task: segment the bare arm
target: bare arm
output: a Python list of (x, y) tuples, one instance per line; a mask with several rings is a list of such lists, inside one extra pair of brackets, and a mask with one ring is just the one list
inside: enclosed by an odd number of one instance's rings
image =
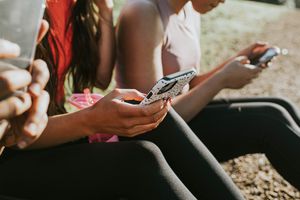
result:
[[(161, 57), (161, 46), (163, 35), (163, 29), (159, 15), (153, 4), (141, 1), (137, 3), (127, 4), (120, 17), (117, 39), (118, 43), (119, 59), (121, 71), (124, 81), (126, 87), (135, 88), (144, 92), (148, 92), (156, 81), (163, 76), (163, 69)], [(175, 98), (172, 104), (177, 112), (187, 121), (191, 119), (202, 110), (205, 105), (221, 90), (226, 87), (233, 88), (239, 88), (250, 82), (261, 70), (252, 70), (244, 66), (247, 62), (246, 58), (236, 60), (236, 56), (229, 59), (211, 71), (201, 76), (196, 77), (191, 83), (191, 89), (190, 91)]]
[[(157, 80), (163, 77), (163, 70), (161, 54), (161, 45), (163, 38), (163, 29), (161, 20), (158, 11), (149, 3), (141, 3), (137, 4), (130, 4), (126, 5), (121, 14), (117, 34), (119, 57), (122, 71), (121, 71), (126, 87), (132, 87), (147, 93)], [(209, 102), (213, 97), (217, 93), (222, 89), (222, 82), (220, 77), (216, 77), (211, 79), (204, 84), (199, 84), (216, 72), (212, 71), (206, 75), (197, 77), (193, 82), (194, 83), (193, 89), (186, 94), (181, 95), (179, 98), (174, 99), (173, 105), (177, 112), (187, 120), (194, 114), (199, 112), (201, 108)], [(200, 85), (197, 88), (196, 85)]]
[(102, 89), (106, 89), (108, 87), (111, 80), (113, 70), (115, 62), (115, 31), (113, 21), (113, 4), (111, 0), (98, 0), (97, 3), (99, 10), (99, 28), (101, 32), (101, 37), (99, 41), (99, 65), (97, 69), (97, 86)]
[(47, 126), (41, 137), (28, 148), (42, 148), (54, 146), (66, 143), (97, 133), (115, 134), (120, 136), (131, 137), (147, 132), (156, 128), (162, 121), (166, 115), (170, 107), (170, 102), (159, 101), (148, 106), (132, 105), (124, 102), (123, 100), (141, 100), (145, 97), (143, 94), (135, 90), (122, 90), (116, 89), (104, 97), (93, 106), (77, 112), (51, 117)]
[(149, 91), (155, 82), (163, 76), (163, 70), (161, 62), (161, 49), (163, 37), (163, 26), (156, 6), (151, 1), (134, 1), (136, 2), (127, 3), (124, 7), (121, 14), (117, 31), (118, 55), (123, 82), (127, 88), (134, 88), (145, 93)]

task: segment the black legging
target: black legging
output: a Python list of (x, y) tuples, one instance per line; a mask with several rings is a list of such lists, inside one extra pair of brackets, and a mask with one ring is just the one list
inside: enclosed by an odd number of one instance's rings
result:
[(278, 172), (288, 181), (300, 190), (300, 159), (298, 159), (300, 155), (300, 132), (299, 128), (300, 122), (299, 113), (295, 105), (285, 100), (277, 98), (244, 98), (242, 99), (216, 100), (209, 104), (207, 107), (188, 123), (188, 124), (216, 158), (221, 162), (243, 155), (251, 153), (265, 153), (267, 157)]
[(134, 141), (122, 141), (118, 143), (72, 144), (65, 146), (30, 152), (26, 152), (9, 155), (10, 151), (5, 151), (0, 166), (0, 194), (28, 199), (119, 199), (123, 197), (127, 199), (148, 200), (174, 200), (179, 199), (183, 200), (198, 199), (244, 199), (239, 191), (216, 160), (177, 113), (171, 110), (162, 124), (155, 130), (133, 139)]
[[(154, 131), (132, 139), (120, 138), (124, 140), (137, 140), (108, 144), (104, 143), (92, 144), (71, 144), (66, 146), (32, 152), (27, 152), (3, 159), (0, 165), (0, 183), (0, 193), (31, 199), (116, 199), (123, 197), (130, 199), (194, 199), (194, 195), (198, 199), (239, 199), (243, 198), (236, 187), (225, 173), (219, 164), (182, 119), (172, 110), (163, 123)], [(298, 158), (300, 145), (297, 122), (297, 113), (293, 111), (292, 106), (286, 108), (262, 99), (243, 99), (225, 102), (221, 101), (214, 101), (189, 123), (190, 126), (210, 149), (217, 158), (222, 161), (247, 153), (264, 152), (279, 172), (289, 181), (299, 188), (299, 163)]]

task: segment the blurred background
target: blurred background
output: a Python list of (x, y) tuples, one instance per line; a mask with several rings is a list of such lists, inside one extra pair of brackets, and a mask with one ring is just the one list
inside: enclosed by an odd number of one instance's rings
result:
[[(300, 108), (300, 56), (299, 52), (300, 42), (300, 4), (300, 0), (276, 0), (254, 1), (232, 0), (226, 0), (226, 3), (210, 13), (202, 16), (202, 32), (201, 36), (202, 50), (202, 70), (204, 71), (210, 68), (249, 44), (255, 41), (266, 41), (272, 44), (288, 50), (287, 56), (280, 56), (274, 61), (272, 66), (264, 71), (254, 82), (241, 90), (225, 90), (217, 97), (272, 96), (285, 97), (289, 99), (293, 102)], [(234, 159), (222, 164), (224, 168), (241, 190), (246, 198), (250, 200), (259, 200), (263, 199), (278, 200), (300, 199), (300, 193), (281, 177), (272, 167), (266, 158), (263, 154), (256, 154), (254, 155), (249, 155)]]

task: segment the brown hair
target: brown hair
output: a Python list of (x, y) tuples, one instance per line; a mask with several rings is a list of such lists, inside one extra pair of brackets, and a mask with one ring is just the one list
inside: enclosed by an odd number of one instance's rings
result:
[[(68, 26), (72, 26), (73, 31), (72, 52), (73, 57), (66, 73), (67, 74), (72, 77), (72, 88), (73, 92), (82, 92), (84, 88), (88, 88), (92, 89), (95, 85), (96, 79), (96, 72), (99, 61), (98, 42), (101, 36), (98, 26), (97, 13), (98, 12), (92, 0), (77, 0), (72, 10), (72, 13), (69, 20)], [(54, 48), (57, 53), (59, 42), (58, 44), (49, 30), (47, 34), (38, 46), (36, 54), (36, 58), (40, 58), (46, 61), (50, 72), (50, 79), (45, 89), (50, 93), (50, 103), (48, 113), (50, 115), (65, 113), (64, 102), (56, 102), (57, 90), (58, 82), (57, 69), (59, 57), (54, 58), (54, 55), (51, 50), (49, 43), (50, 40), (54, 44)], [(45, 16), (44, 18), (48, 21), (51, 28), (51, 21), (46, 8)], [(58, 56), (58, 53), (54, 54)]]

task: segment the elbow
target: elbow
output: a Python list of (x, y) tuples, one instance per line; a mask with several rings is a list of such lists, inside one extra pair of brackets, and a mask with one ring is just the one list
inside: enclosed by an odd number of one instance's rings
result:
[(96, 81), (95, 85), (96, 87), (102, 89), (100, 90), (105, 90), (109, 87), (111, 80), (111, 78), (105, 78), (107, 79), (102, 78), (98, 78)]

